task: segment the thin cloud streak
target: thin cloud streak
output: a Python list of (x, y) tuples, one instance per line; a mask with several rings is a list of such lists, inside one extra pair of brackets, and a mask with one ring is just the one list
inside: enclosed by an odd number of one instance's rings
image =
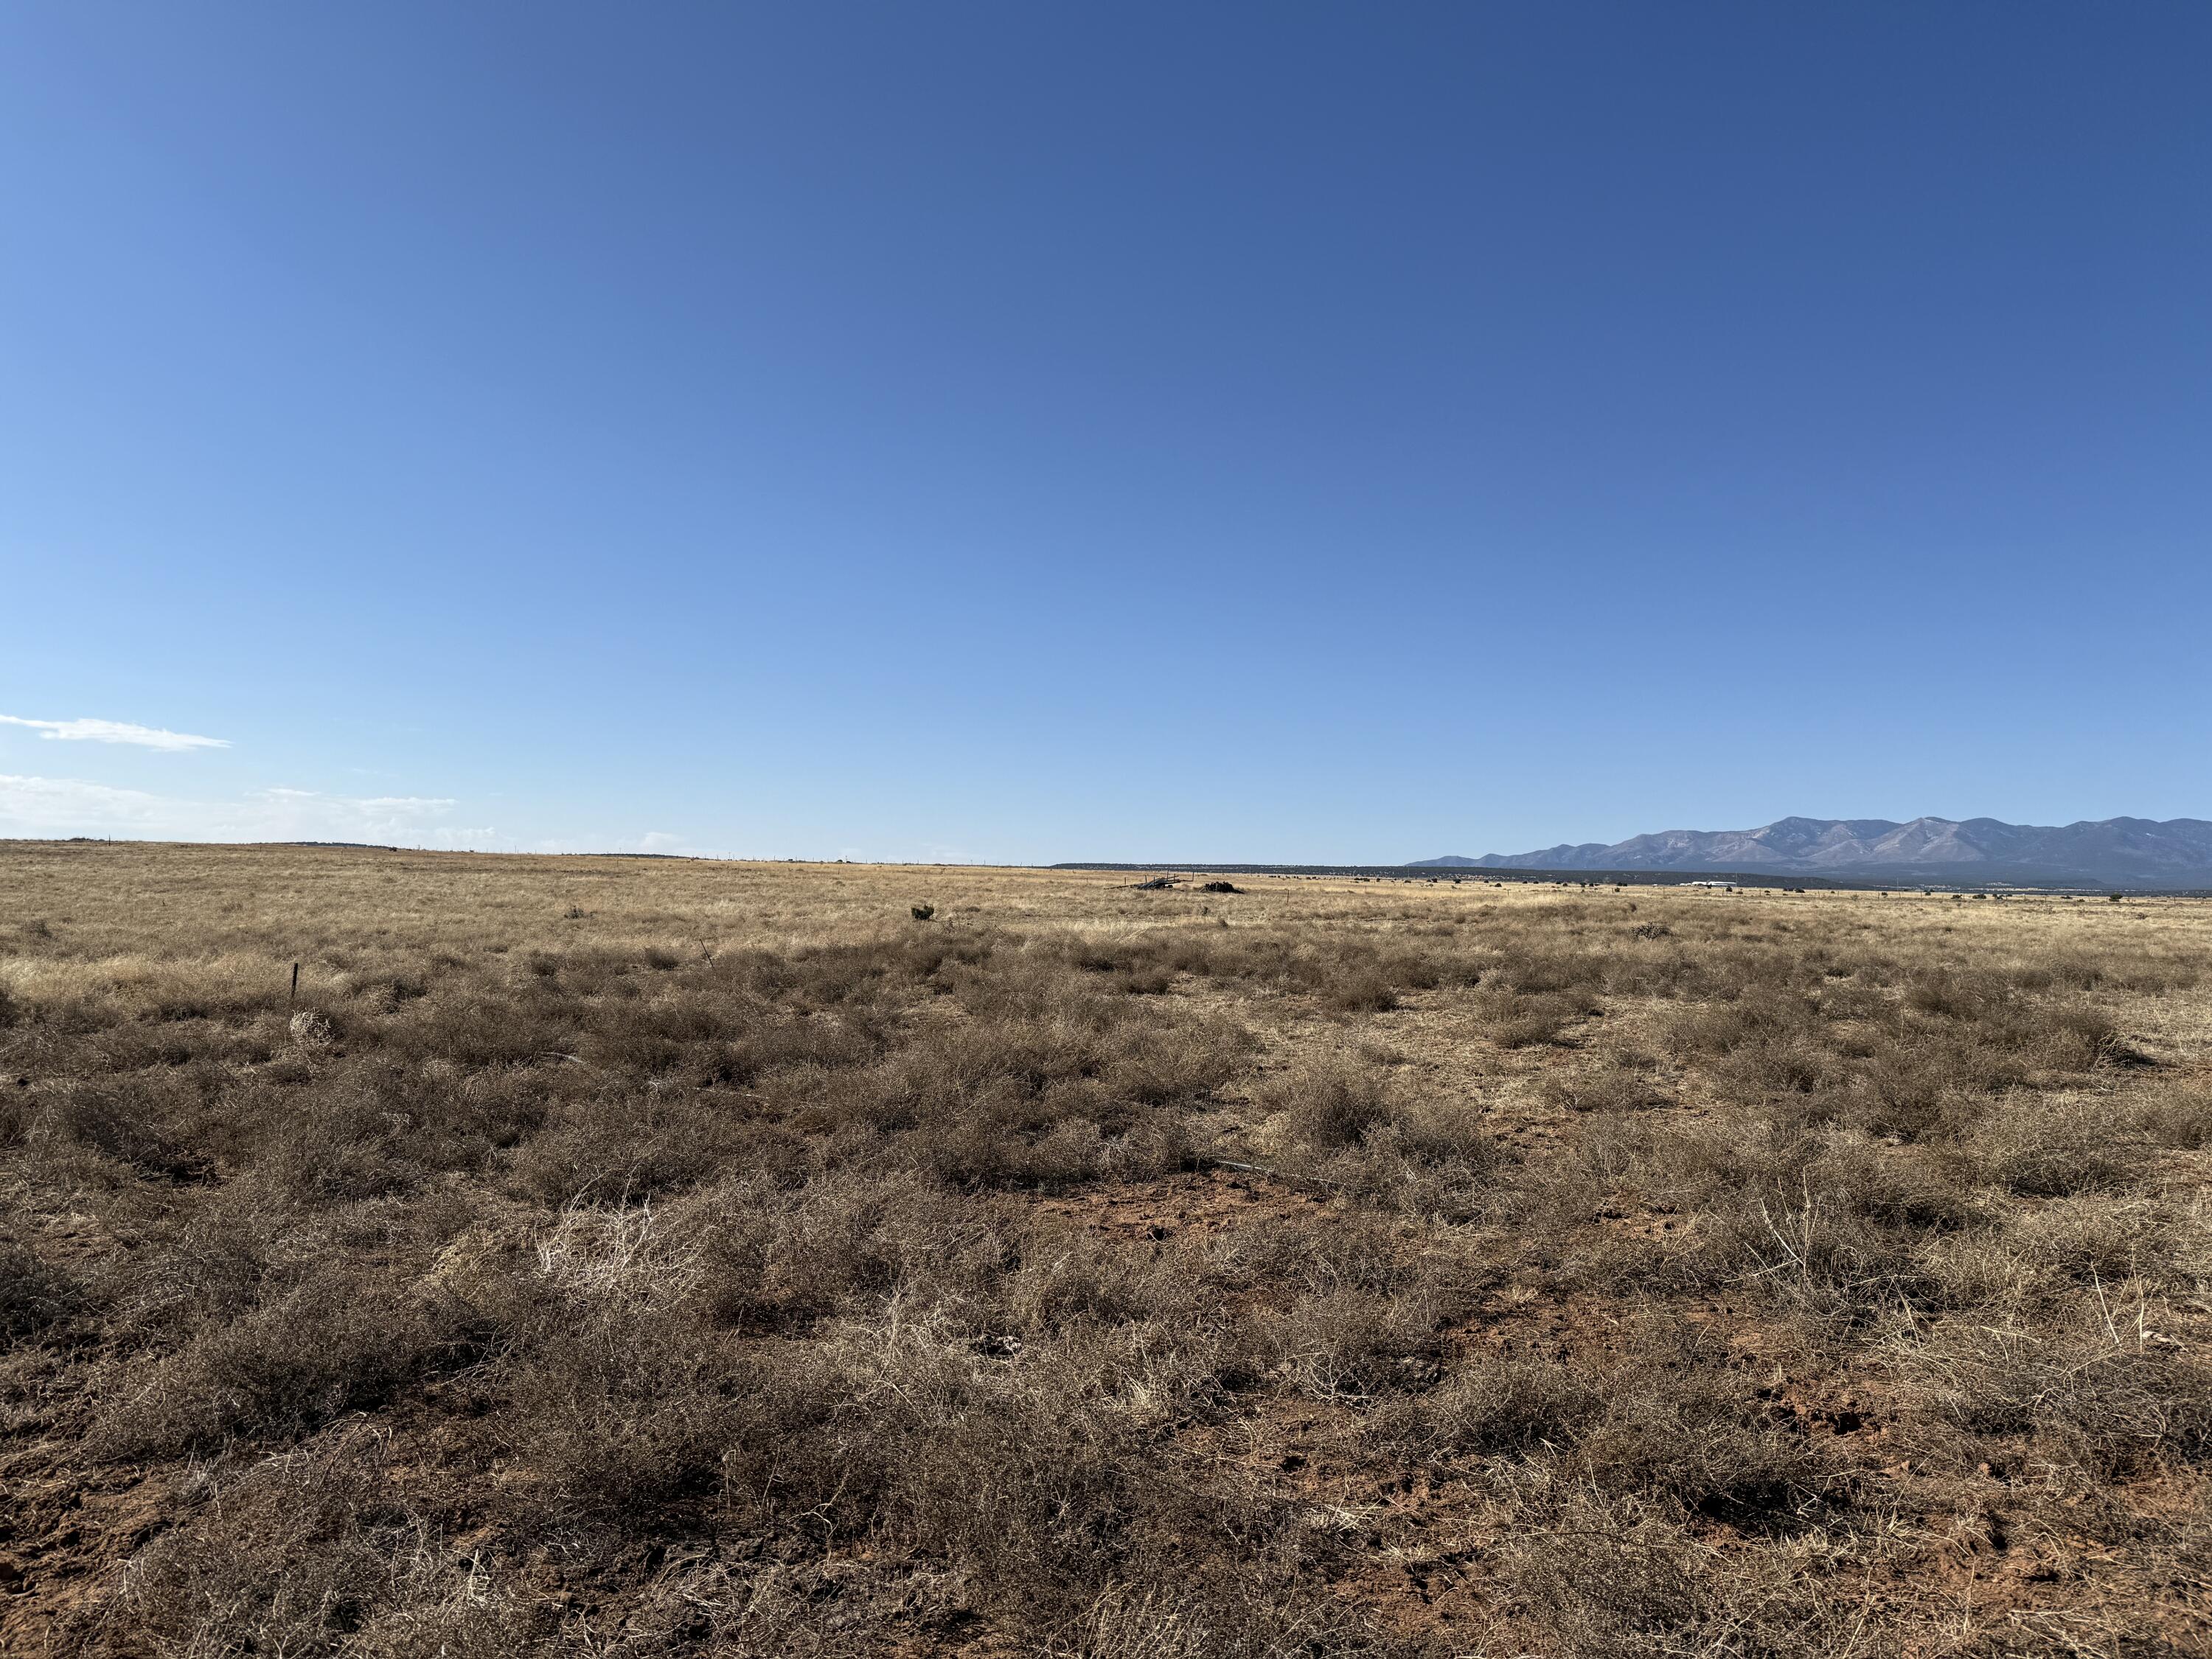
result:
[(704, 852), (673, 833), (653, 830), (633, 836), (586, 841), (518, 837), (486, 823), (457, 821), (455, 799), (398, 795), (353, 796), (284, 787), (264, 787), (228, 800), (191, 799), (78, 779), (0, 774), (0, 838), (54, 839), (71, 836), (192, 842), (351, 842), (441, 850), (532, 853), (661, 853), (688, 856), (729, 856)]
[(36, 730), (46, 740), (85, 741), (125, 744), (173, 751), (231, 747), (228, 739), (179, 732), (130, 723), (89, 718), (55, 720), (0, 714), (0, 723)]
[(441, 844), (485, 832), (455, 828), (441, 823), (458, 804), (453, 799), (399, 796), (349, 797), (289, 788), (265, 789), (228, 801), (191, 800), (81, 780), (0, 774), (0, 835), (37, 837), (80, 835), (191, 841), (339, 840)]

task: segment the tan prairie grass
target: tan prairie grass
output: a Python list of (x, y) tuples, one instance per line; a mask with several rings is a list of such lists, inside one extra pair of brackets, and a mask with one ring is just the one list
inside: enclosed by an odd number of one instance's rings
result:
[(2186, 1653), (2211, 1647), (2212, 906), (2190, 902), (1241, 877), (1232, 895), (1100, 872), (459, 855), (356, 849), (5, 843), (0, 874), (0, 1651), (78, 1655), (919, 1654), (1110, 1656)]

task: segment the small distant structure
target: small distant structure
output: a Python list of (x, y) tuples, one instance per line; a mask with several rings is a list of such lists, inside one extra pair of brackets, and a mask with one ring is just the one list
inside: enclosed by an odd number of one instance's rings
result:
[(1700, 879), (1689, 882), (1684, 884), (1692, 887), (1713, 889), (1729, 889), (1733, 887), (1735, 884), (1724, 880), (1711, 879)]

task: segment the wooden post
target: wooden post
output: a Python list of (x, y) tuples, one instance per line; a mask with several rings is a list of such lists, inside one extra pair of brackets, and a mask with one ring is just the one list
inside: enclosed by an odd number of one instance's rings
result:
[(288, 1002), (288, 1008), (295, 1006), (301, 963), (295, 962), (292, 967), (289, 997)]

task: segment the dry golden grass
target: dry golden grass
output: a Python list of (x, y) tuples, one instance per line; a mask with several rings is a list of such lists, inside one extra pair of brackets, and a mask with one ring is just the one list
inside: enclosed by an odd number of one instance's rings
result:
[(1036, 1654), (1117, 1659), (1309, 1655), (2183, 1654), (2212, 1647), (2212, 906), (1240, 878), (1245, 893), (1135, 892), (1127, 875), (16, 842), (0, 845), (0, 1649), (12, 1655)]

